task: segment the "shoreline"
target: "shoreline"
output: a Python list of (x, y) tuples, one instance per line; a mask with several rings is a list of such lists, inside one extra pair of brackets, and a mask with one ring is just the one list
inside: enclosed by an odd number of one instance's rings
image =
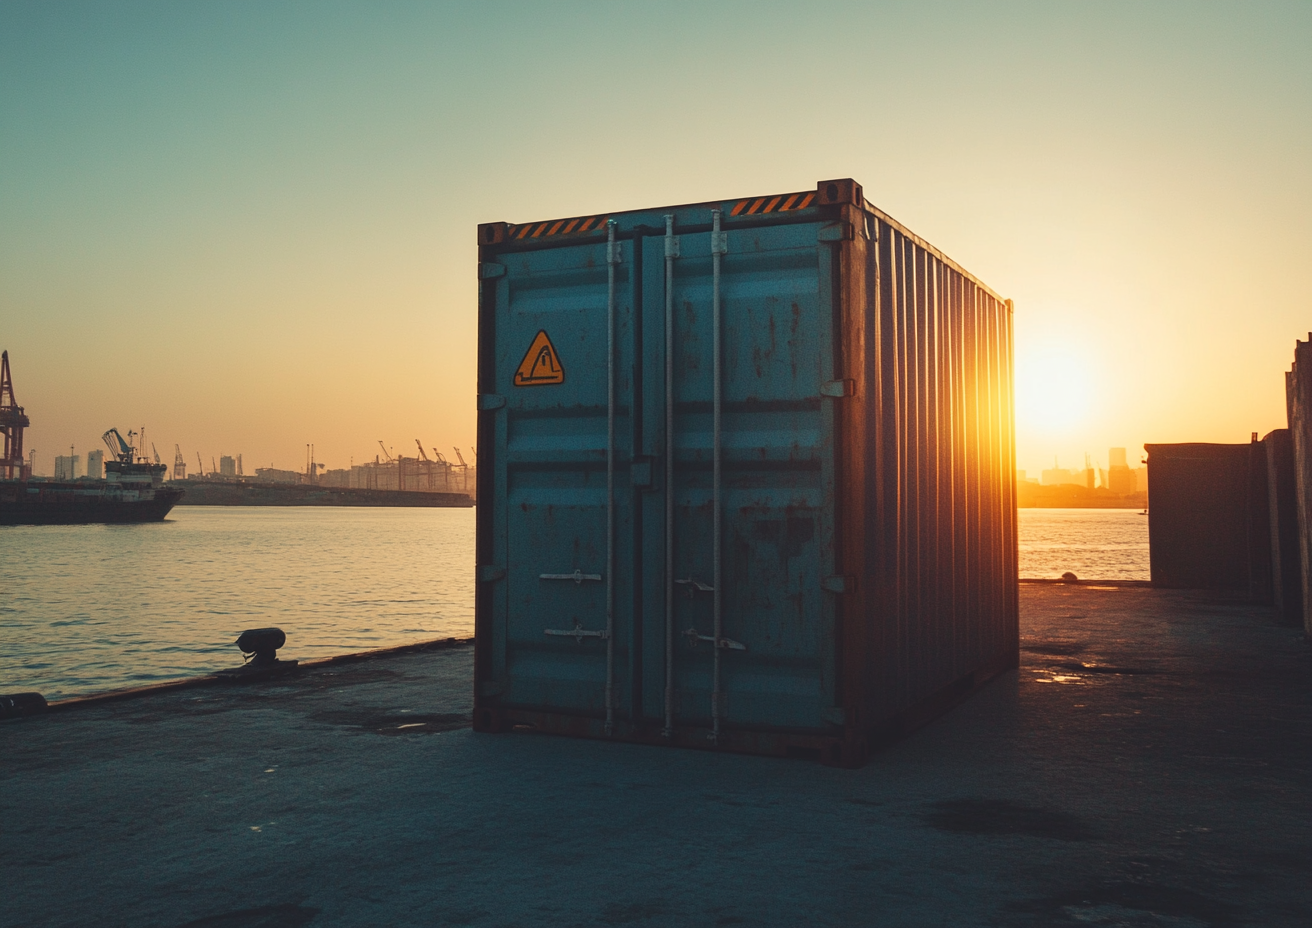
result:
[(241, 685), (291, 678), (301, 673), (335, 665), (357, 663), (412, 654), (472, 647), (474, 639), (470, 638), (441, 638), (294, 662), (268, 668), (269, 673), (257, 669), (238, 675), (245, 665), (155, 683), (70, 696), (46, 703), (44, 712), (65, 711), (82, 707), (203, 687)]
[[(52, 712), (203, 687), (245, 685), (294, 677), (300, 673), (334, 665), (357, 663), (405, 655), (472, 647), (475, 639), (471, 636), (465, 638), (447, 637), (305, 660), (269, 668), (267, 673), (254, 669), (240, 674), (245, 665), (147, 684), (74, 695), (47, 702), (44, 711)], [(1133, 588), (1153, 588), (1150, 580), (1080, 578), (1073, 581), (1056, 578), (1034, 578), (1018, 578), (1018, 584), (1049, 585), (1077, 588), (1103, 589), (1120, 587)]]

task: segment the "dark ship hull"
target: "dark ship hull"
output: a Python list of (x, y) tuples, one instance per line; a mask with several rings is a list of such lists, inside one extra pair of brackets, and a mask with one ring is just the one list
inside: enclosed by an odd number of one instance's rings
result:
[(185, 494), (182, 490), (169, 487), (129, 487), (106, 481), (53, 482), (41, 481), (1, 481), (0, 486), (0, 525), (39, 525), (107, 523), (136, 523), (161, 521)]

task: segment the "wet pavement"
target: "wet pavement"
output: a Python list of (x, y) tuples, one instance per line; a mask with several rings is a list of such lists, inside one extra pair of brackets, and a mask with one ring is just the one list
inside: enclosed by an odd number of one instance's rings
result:
[(0, 723), (0, 926), (193, 926), (257, 928), (395, 925), (780, 926), (1306, 926), (1312, 912), (1312, 654), (1299, 630), (1276, 625), (1267, 610), (1200, 594), (1126, 585), (1022, 584), (1022, 666), (855, 771), (784, 760), (571, 740), (527, 733), (476, 735), (469, 728), (472, 651), (466, 647), (318, 667), (279, 682), (175, 690)]

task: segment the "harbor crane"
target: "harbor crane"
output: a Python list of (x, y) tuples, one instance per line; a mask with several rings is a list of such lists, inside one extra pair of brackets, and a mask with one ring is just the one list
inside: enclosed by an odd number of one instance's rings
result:
[(3, 437), (3, 446), (0, 450), (0, 479), (25, 479), (31, 475), (32, 464), (27, 463), (24, 458), (23, 443), (24, 429), (30, 425), (30, 419), (25, 415), (23, 407), (17, 404), (14, 393), (7, 351), (0, 353), (0, 433)]
[(383, 443), (382, 440), (378, 440), (378, 443), (383, 452), (384, 457), (387, 463), (393, 463), (394, 460)]
[(198, 466), (198, 470), (197, 477), (203, 477), (204, 475), (203, 462), (200, 455), (199, 450), (197, 453)]
[(183, 480), (186, 476), (186, 464), (179, 445), (175, 443), (175, 458), (172, 477), (173, 480)]
[(420, 457), (423, 461), (431, 463), (423, 447), (418, 438), (415, 439), (417, 445)]
[[(122, 436), (116, 428), (112, 427), (102, 435), (102, 440), (109, 450), (113, 459), (126, 464), (133, 464), (134, 449), (131, 443)], [(129, 431), (129, 437), (133, 437), (135, 433)]]
[(454, 450), (458, 460), (462, 473), (462, 487), (464, 492), (468, 493), (468, 466), (463, 457), (458, 447), (455, 447)]
[(151, 447), (154, 459), (154, 463), (157, 465), (161, 464), (160, 456), (157, 449), (152, 442)]

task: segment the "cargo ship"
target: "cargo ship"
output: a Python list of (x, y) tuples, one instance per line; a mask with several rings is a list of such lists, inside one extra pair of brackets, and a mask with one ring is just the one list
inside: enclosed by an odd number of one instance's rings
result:
[(26, 525), (153, 522), (162, 520), (184, 495), (184, 490), (162, 485), (167, 466), (138, 456), (132, 444), (123, 438), (115, 427), (102, 436), (114, 457), (105, 464), (106, 478), (69, 481), (50, 481), (25, 477), (15, 480), (0, 480), (0, 525)]

